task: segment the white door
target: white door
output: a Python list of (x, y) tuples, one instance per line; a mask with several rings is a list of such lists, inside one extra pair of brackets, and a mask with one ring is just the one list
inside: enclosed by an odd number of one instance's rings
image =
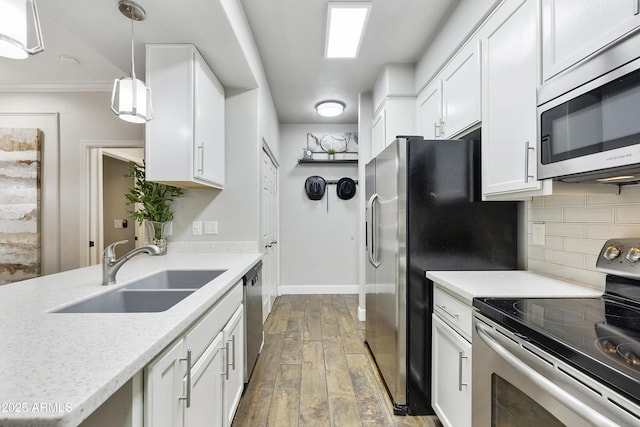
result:
[(432, 370), (433, 374), (432, 383), (432, 393), (433, 407), (440, 420), (445, 427), (471, 427), (471, 354), (472, 346), (460, 335), (442, 321), (437, 315), (433, 313), (432, 340)]
[(262, 210), (261, 215), (262, 219), (261, 223), (262, 235), (261, 237), (263, 249), (265, 256), (263, 260), (263, 321), (267, 317), (278, 294), (278, 267), (279, 263), (278, 238), (278, 169), (277, 164), (267, 151), (263, 149), (262, 154), (261, 174), (262, 186)]
[(208, 347), (193, 367), (191, 374), (191, 385), (190, 406), (185, 411), (185, 427), (223, 427), (223, 386), (224, 358), (223, 333), (220, 332)]
[(438, 139), (442, 138), (441, 126), (442, 118), (441, 80), (437, 78), (424, 89), (418, 97), (417, 101), (416, 124), (417, 134), (422, 135), (426, 140)]

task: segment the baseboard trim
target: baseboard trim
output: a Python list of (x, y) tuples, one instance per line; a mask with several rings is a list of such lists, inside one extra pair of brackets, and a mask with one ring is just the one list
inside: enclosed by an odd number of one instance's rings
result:
[(361, 321), (366, 321), (366, 309), (359, 306), (358, 307), (358, 320)]
[(279, 295), (306, 294), (358, 294), (359, 290), (358, 285), (288, 285), (282, 286), (282, 285), (278, 287)]

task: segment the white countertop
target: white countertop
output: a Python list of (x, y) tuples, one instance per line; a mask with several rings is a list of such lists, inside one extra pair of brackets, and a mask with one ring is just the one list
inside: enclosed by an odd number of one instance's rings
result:
[[(162, 256), (138, 256), (126, 263), (117, 274), (117, 285), (101, 287), (102, 271), (100, 265), (70, 271), (7, 285), (0, 286), (0, 334), (2, 341), (0, 348), (0, 426), (12, 425), (37, 426), (71, 426), (79, 423), (96, 409), (158, 354), (221, 297), (228, 290), (263, 256), (259, 253), (243, 254), (169, 254)], [(165, 269), (226, 269), (227, 271), (165, 312), (153, 313), (96, 314), (50, 313), (52, 309), (119, 287), (134, 279)], [(46, 405), (54, 410), (40, 412), (41, 405)], [(23, 407), (27, 412), (16, 412)]]
[(525, 298), (546, 297), (600, 297), (604, 291), (526, 271), (520, 271), (512, 270), (510, 271), (426, 271), (426, 277), (458, 296), (472, 306), (473, 297), (521, 297)]

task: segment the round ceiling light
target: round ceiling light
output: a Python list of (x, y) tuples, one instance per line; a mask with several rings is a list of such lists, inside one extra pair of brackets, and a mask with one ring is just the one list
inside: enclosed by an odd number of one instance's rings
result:
[(315, 107), (317, 114), (323, 117), (335, 117), (339, 116), (343, 114), (345, 109), (345, 104), (339, 101), (335, 101), (322, 101), (315, 105)]

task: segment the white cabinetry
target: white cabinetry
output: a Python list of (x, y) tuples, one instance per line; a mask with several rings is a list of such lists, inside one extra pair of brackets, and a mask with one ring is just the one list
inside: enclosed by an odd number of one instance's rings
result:
[(154, 119), (146, 123), (145, 132), (145, 147), (146, 179), (156, 181), (189, 188), (211, 187), (223, 189), (225, 178), (225, 104), (224, 89), (193, 45), (187, 44), (155, 45), (146, 45), (146, 80), (152, 91)]
[(399, 135), (413, 135), (415, 127), (415, 98), (386, 98), (383, 102), (381, 108), (377, 111), (374, 119), (372, 123), (372, 157), (375, 157)]
[(225, 343), (226, 359), (226, 366), (224, 372), (223, 402), (224, 424), (225, 427), (230, 427), (234, 418), (235, 412), (241, 397), (244, 385), (244, 352), (243, 306), (240, 306), (231, 319), (224, 328), (223, 332)]
[(536, 194), (531, 192), (542, 188), (542, 182), (536, 180), (536, 161), (537, 127), (536, 100), (537, 76), (536, 15), (535, 0), (507, 0), (486, 23), (481, 35), (482, 45), (482, 146), (483, 196), (505, 195), (509, 198), (517, 197), (517, 193), (528, 192), (522, 197), (529, 197)]
[(240, 281), (211, 309), (198, 320), (195, 325), (179, 338), (145, 368), (144, 413), (145, 425), (149, 427), (210, 426), (230, 427), (243, 388), (244, 368), (244, 337), (242, 295), (242, 282)]
[(472, 349), (471, 342), (472, 308), (436, 286), (434, 290), (434, 309), (432, 331), (432, 405), (442, 424), (446, 427), (471, 427), (471, 366)]
[(416, 126), (418, 133), (428, 139), (448, 139), (456, 136), (478, 124), (481, 118), (480, 44), (478, 40), (473, 40), (459, 51), (443, 70), (418, 96), (417, 103)]
[(542, 30), (542, 66), (543, 80), (546, 81), (577, 63), (595, 54), (630, 33), (640, 25), (640, 6), (637, 0), (618, 1), (604, 0), (541, 0)]

